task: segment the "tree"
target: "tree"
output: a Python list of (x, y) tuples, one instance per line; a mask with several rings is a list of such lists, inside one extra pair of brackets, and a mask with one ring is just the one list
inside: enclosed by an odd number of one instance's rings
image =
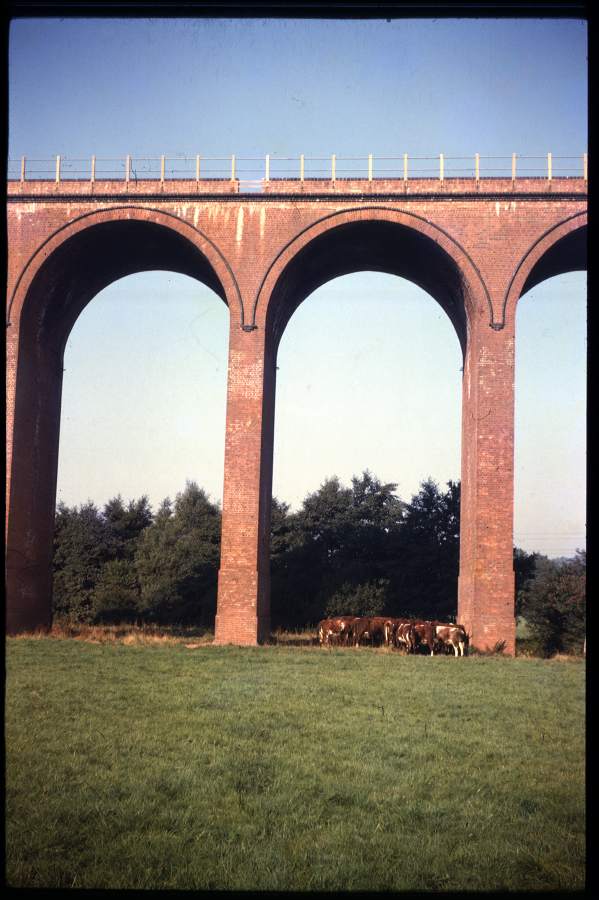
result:
[(273, 505), (272, 534), (272, 624), (299, 625), (312, 624), (322, 618), (330, 604), (341, 602), (344, 596), (361, 597), (360, 604), (369, 594), (374, 608), (380, 609), (381, 591), (372, 587), (385, 578), (401, 523), (405, 505), (395, 494), (396, 484), (384, 484), (367, 470), (360, 476), (353, 476), (351, 488), (344, 487), (336, 476), (326, 480), (318, 490), (308, 495), (297, 513), (290, 514), (287, 506), (276, 501)]
[(95, 623), (111, 623), (139, 620), (141, 613), (141, 591), (136, 569), (131, 559), (110, 559), (102, 567), (98, 575), (95, 587), (91, 596), (90, 610)]
[(350, 554), (372, 569), (372, 574), (385, 567), (395, 547), (395, 537), (400, 533), (407, 505), (396, 495), (397, 483), (383, 483), (366, 469), (360, 477), (352, 477), (351, 536), (349, 543)]
[(282, 560), (294, 544), (294, 519), (292, 514), (290, 514), (290, 505), (280, 500), (273, 496), (271, 508), (271, 527), (270, 550), (271, 565), (275, 566), (279, 560)]
[(582, 649), (586, 628), (586, 552), (578, 550), (574, 559), (563, 561), (550, 560), (546, 558), (538, 559), (535, 575), (527, 583), (522, 592), (522, 612), (544, 655)]
[(136, 542), (143, 530), (152, 523), (153, 517), (148, 498), (145, 494), (138, 500), (130, 500), (126, 507), (120, 494), (106, 503), (103, 510), (103, 516), (107, 523), (114, 546), (113, 552), (115, 560), (133, 559)]
[(220, 537), (221, 515), (219, 507), (210, 501), (206, 493), (192, 481), (188, 481), (185, 490), (177, 495), (173, 512), (168, 502), (163, 503), (152, 525), (145, 529), (138, 540), (135, 556), (135, 563), (140, 583), (141, 601), (141, 612), (144, 618), (163, 623), (207, 624), (212, 622), (216, 606), (216, 590), (220, 552)]
[(522, 604), (523, 592), (530, 579), (534, 577), (537, 565), (540, 559), (547, 559), (536, 553), (529, 553), (519, 548), (514, 547), (513, 556), (513, 563), (515, 575), (515, 615), (519, 617), (522, 613)]
[(297, 525), (303, 536), (304, 543), (311, 544), (322, 565), (332, 564), (335, 558), (346, 549), (352, 526), (351, 520), (352, 494), (350, 489), (342, 487), (337, 475), (326, 480), (318, 490), (308, 495), (303, 502), (302, 507), (297, 518)]
[(60, 502), (58, 506), (55, 520), (53, 573), (53, 614), (81, 622), (90, 622), (94, 615), (92, 598), (102, 566), (111, 558), (112, 544), (110, 532), (105, 519), (95, 505), (90, 501), (77, 507), (70, 508)]
[(447, 489), (443, 494), (434, 480), (429, 478), (422, 482), (419, 492), (413, 496), (406, 509), (397, 550), (396, 562), (392, 572), (393, 595), (392, 602), (394, 612), (429, 617), (449, 618), (455, 616), (457, 611), (457, 585), (459, 564), (460, 484), (452, 481), (447, 482)]
[(361, 584), (344, 583), (327, 601), (325, 605), (325, 613), (326, 617), (342, 615), (369, 616), (377, 616), (382, 614), (387, 602), (389, 585), (389, 579), (380, 578)]

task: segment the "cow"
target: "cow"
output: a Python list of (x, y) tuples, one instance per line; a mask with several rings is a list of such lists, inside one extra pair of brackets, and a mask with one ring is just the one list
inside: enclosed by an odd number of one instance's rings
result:
[(399, 619), (389, 618), (384, 622), (385, 636), (385, 643), (387, 646), (391, 646), (395, 645), (396, 630), (399, 623)]
[(387, 617), (379, 616), (370, 617), (370, 632), (371, 640), (374, 644), (375, 639), (388, 646), (390, 645), (389, 637), (392, 630), (392, 620)]
[(430, 620), (413, 620), (412, 623), (416, 638), (416, 648), (426, 644), (431, 656), (434, 654), (434, 648), (436, 636), (435, 631), (435, 627)]
[(384, 620), (384, 639), (387, 646), (398, 646), (406, 647), (409, 653), (413, 645), (414, 641), (413, 629), (409, 620), (400, 618), (393, 618), (389, 617)]
[(411, 621), (400, 621), (402, 620), (396, 622), (394, 632), (395, 645), (406, 649), (407, 653), (413, 652), (416, 646), (416, 633), (413, 625)]
[(358, 617), (348, 616), (341, 616), (322, 620), (318, 626), (318, 636), (321, 647), (322, 645), (330, 646), (334, 638), (336, 643), (347, 643), (349, 637), (351, 624)]
[(339, 634), (339, 627), (330, 619), (322, 619), (318, 625), (318, 637), (320, 646), (329, 646), (333, 637), (337, 638)]
[(455, 656), (463, 656), (467, 653), (469, 642), (469, 637), (465, 629), (462, 625), (446, 624), (435, 624), (435, 637), (438, 642), (447, 647), (452, 647)]
[(356, 616), (341, 616), (336, 618), (332, 621), (339, 623), (340, 631), (340, 640), (347, 645), (349, 643), (351, 632), (351, 625), (360, 618)]
[(327, 618), (320, 621), (318, 625), (318, 637), (320, 646), (329, 646), (334, 638), (336, 640), (339, 638), (340, 630), (338, 623), (331, 619)]
[(354, 647), (358, 646), (361, 640), (366, 637), (370, 637), (369, 630), (370, 623), (368, 617), (358, 617), (350, 624), (350, 630), (349, 641)]
[(385, 627), (385, 623), (389, 620), (384, 616), (361, 616), (351, 623), (351, 641), (355, 648), (361, 641), (368, 638), (373, 645), (376, 639), (386, 643), (387, 639), (387, 633)]

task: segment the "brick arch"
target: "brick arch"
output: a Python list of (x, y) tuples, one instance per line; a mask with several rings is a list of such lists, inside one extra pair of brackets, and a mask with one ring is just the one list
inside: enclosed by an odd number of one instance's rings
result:
[(214, 273), (215, 279), (220, 284), (222, 291), (218, 291), (228, 307), (231, 315), (236, 314), (242, 325), (244, 320), (243, 303), (240, 290), (231, 267), (218, 247), (203, 232), (172, 214), (151, 208), (126, 205), (85, 213), (53, 232), (31, 255), (18, 277), (7, 306), (7, 325), (12, 324), (13, 318), (20, 319), (32, 286), (42, 266), (62, 247), (71, 239), (88, 231), (96, 225), (132, 221), (160, 226), (178, 235), (198, 250)]
[(174, 216), (130, 205), (82, 215), (54, 233), (30, 255), (11, 297), (7, 344), (12, 362), (7, 383), (7, 446), (6, 567), (7, 592), (13, 598), (7, 610), (7, 630), (12, 633), (32, 627), (49, 627), (51, 620), (52, 574), (52, 544), (56, 495), (64, 349), (69, 333), (81, 311), (103, 287), (131, 273), (165, 268), (195, 277), (212, 288), (228, 304), (232, 319), (243, 318), (241, 298), (234, 278), (222, 254), (213, 243)]
[(464, 293), (466, 315), (469, 320), (484, 315), (485, 303), (489, 319), (489, 324), (493, 324), (493, 310), (490, 296), (481, 274), (470, 256), (448, 232), (423, 217), (406, 211), (384, 206), (369, 206), (350, 209), (324, 216), (301, 231), (282, 248), (271, 262), (260, 284), (253, 303), (251, 325), (245, 327), (256, 327), (257, 323), (266, 321), (270, 302), (276, 286), (293, 260), (317, 238), (343, 226), (361, 222), (366, 223), (387, 222), (405, 227), (431, 240), (441, 248), (455, 267), (466, 289)]
[(557, 245), (559, 241), (587, 226), (587, 212), (578, 212), (554, 225), (542, 234), (527, 250), (518, 264), (511, 278), (503, 299), (501, 327), (503, 327), (508, 319), (514, 320), (517, 304), (524, 290), (525, 286), (535, 267), (549, 251)]

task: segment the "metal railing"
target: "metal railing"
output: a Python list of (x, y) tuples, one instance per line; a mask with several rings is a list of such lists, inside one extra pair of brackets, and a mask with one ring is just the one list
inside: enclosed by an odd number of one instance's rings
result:
[(553, 156), (550, 152), (544, 156), (530, 156), (514, 154), (510, 156), (492, 156), (450, 157), (440, 154), (436, 156), (410, 156), (406, 153), (396, 157), (358, 156), (284, 157), (270, 154), (265, 157), (227, 157), (179, 156), (99, 158), (77, 159), (61, 156), (50, 159), (9, 159), (7, 176), (10, 181), (44, 180), (57, 182), (118, 180), (129, 182), (144, 180), (168, 181), (175, 180), (197, 181), (222, 180), (238, 182), (242, 190), (261, 190), (265, 184), (282, 179), (335, 181), (345, 179), (356, 179), (372, 181), (391, 179), (395, 180), (430, 179), (441, 181), (458, 178), (480, 180), (487, 178), (537, 178), (551, 180), (555, 177), (581, 177), (588, 181), (588, 153), (577, 156)]

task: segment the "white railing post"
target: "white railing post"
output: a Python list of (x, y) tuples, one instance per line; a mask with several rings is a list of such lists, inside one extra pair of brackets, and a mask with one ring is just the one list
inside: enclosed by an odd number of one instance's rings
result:
[(235, 179), (235, 155), (232, 155), (231, 160), (231, 179), (229, 180), (234, 181)]
[(91, 177), (90, 179), (93, 184), (95, 182), (95, 178), (96, 158), (94, 154), (91, 159)]
[(21, 182), (25, 182), (25, 167), (26, 165), (25, 160), (25, 156), (24, 155), (21, 159), (21, 174), (20, 178)]
[(373, 155), (369, 153), (368, 160), (368, 180), (371, 181), (373, 180)]
[(331, 180), (334, 181), (336, 180), (336, 156), (334, 153), (331, 158)]
[(200, 155), (196, 155), (196, 181), (200, 181)]
[(480, 160), (479, 155), (477, 152), (475, 155), (475, 179), (477, 183), (479, 182), (480, 178)]
[(127, 154), (126, 159), (125, 180), (127, 184), (129, 183), (130, 179), (130, 162), (131, 158), (129, 154), (128, 156)]
[(548, 181), (552, 181), (552, 154), (548, 152), (547, 157), (547, 173)]
[(440, 166), (440, 181), (443, 182), (444, 180), (444, 155), (440, 154), (439, 158)]
[(511, 173), (512, 182), (514, 182), (516, 178), (516, 156), (517, 156), (514, 152), (512, 155), (512, 175)]
[(403, 175), (404, 181), (405, 182), (407, 182), (408, 178), (408, 154), (404, 153)]
[(161, 154), (161, 164), (160, 179), (161, 183), (164, 183), (165, 177), (165, 156)]
[(304, 154), (300, 154), (300, 179), (303, 183), (304, 179), (304, 172), (305, 168), (304, 163)]
[(56, 168), (55, 179), (56, 183), (59, 183), (60, 181), (61, 158), (58, 154), (56, 157)]
[(586, 152), (583, 155), (583, 177), (585, 182), (589, 181), (588, 180), (588, 156)]
[(265, 181), (268, 182), (270, 181), (270, 155), (266, 155), (265, 166)]

